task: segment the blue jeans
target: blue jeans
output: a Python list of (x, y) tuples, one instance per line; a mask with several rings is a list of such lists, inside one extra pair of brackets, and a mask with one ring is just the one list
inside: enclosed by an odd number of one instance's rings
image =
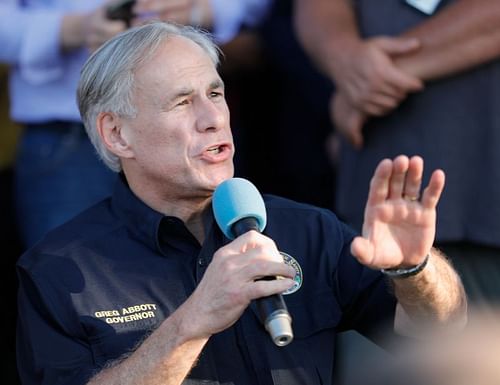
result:
[(117, 174), (108, 169), (99, 159), (81, 124), (56, 122), (52, 124), (26, 126), (19, 145), (15, 169), (15, 192), (16, 212), (20, 235), (26, 248), (30, 247), (52, 229), (68, 220), (83, 210), (111, 194)]

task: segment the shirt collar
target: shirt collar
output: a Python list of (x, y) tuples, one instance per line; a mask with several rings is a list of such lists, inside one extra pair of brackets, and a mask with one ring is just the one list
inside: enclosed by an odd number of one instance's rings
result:
[[(125, 224), (134, 237), (152, 249), (162, 252), (160, 237), (165, 237), (165, 232), (171, 235), (176, 233), (171, 228), (177, 227), (177, 231), (179, 231), (179, 218), (171, 216), (166, 216), (150, 207), (134, 194), (128, 185), (125, 175), (121, 174), (117, 180), (112, 197), (111, 203), (112, 209), (116, 214)], [(209, 229), (214, 226), (215, 221), (213, 215), (209, 220), (212, 222), (207, 224)]]
[(129, 187), (124, 175), (120, 173), (120, 177), (117, 180), (112, 197), (111, 204), (113, 210), (119, 218), (123, 221), (130, 232), (142, 242), (152, 249), (158, 249), (158, 242), (159, 226), (164, 215), (151, 208), (136, 196)]

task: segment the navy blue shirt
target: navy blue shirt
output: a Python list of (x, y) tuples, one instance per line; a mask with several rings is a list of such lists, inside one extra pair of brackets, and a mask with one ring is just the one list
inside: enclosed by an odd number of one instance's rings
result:
[[(89, 209), (68, 223), (53, 231), (42, 241), (20, 258), (18, 264), (19, 290), (18, 365), (23, 384), (77, 385), (84, 384), (107, 363), (130, 351), (188, 298), (202, 278), (214, 252), (228, 242), (213, 220), (203, 246), (199, 243), (178, 218), (165, 216), (151, 209), (133, 194), (124, 181), (120, 179), (112, 197)], [(286, 347), (276, 347), (259, 321), (253, 303), (234, 326), (210, 338), (185, 384), (264, 385), (331, 384), (334, 361), (334, 341), (337, 331), (353, 329), (373, 338), (382, 325), (392, 325), (396, 302), (381, 274), (360, 265), (348, 252), (354, 233), (329, 211), (272, 196), (264, 196), (269, 221), (264, 232), (275, 241), (279, 249), (295, 258), (301, 266), (304, 280), (299, 290), (284, 297), (293, 320), (294, 341)]]

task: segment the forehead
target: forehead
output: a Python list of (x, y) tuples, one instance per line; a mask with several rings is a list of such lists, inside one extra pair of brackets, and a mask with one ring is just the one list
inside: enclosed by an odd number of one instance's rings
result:
[(186, 38), (178, 36), (173, 36), (164, 40), (150, 59), (141, 66), (136, 72), (135, 77), (141, 83), (155, 83), (162, 79), (167, 79), (171, 81), (182, 78), (191, 74), (197, 76), (207, 72), (211, 74), (217, 73), (216, 67), (204, 49), (194, 42)]

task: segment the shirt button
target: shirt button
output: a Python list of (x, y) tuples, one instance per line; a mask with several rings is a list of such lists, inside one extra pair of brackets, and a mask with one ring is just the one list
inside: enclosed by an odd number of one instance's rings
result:
[(198, 260), (198, 265), (202, 267), (205, 267), (207, 265), (207, 261), (204, 257), (200, 257)]

